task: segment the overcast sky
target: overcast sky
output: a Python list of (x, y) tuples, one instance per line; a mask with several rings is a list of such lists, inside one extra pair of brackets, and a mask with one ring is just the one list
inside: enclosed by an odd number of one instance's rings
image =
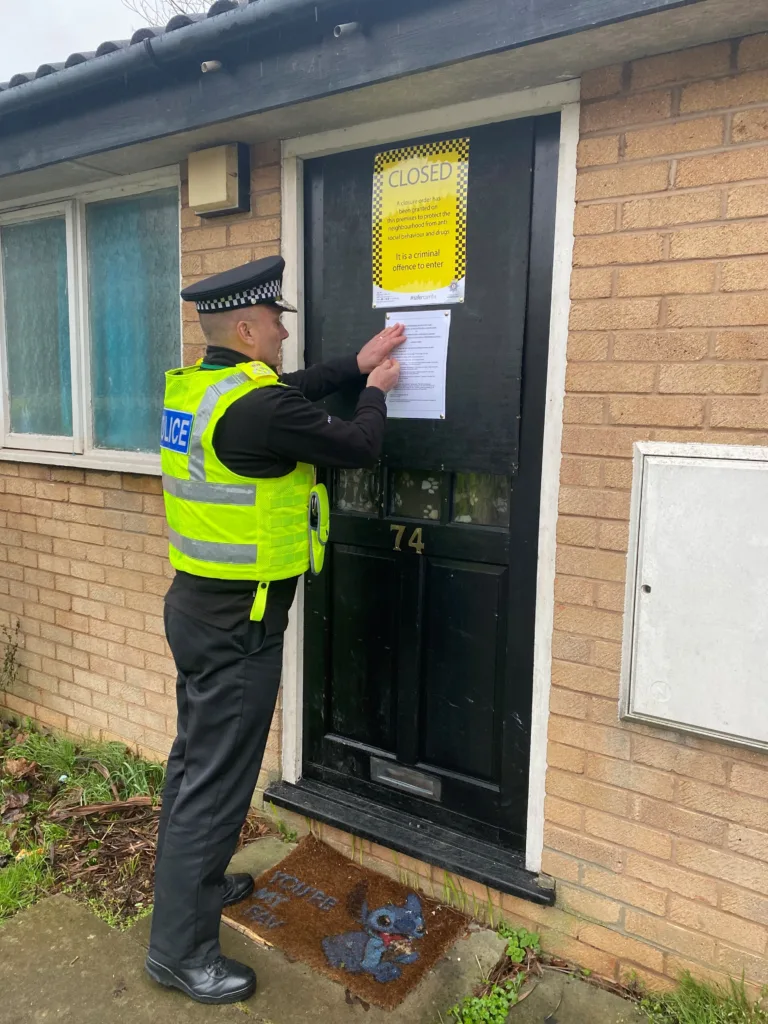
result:
[(142, 23), (139, 17), (125, 8), (120, 0), (26, 0), (0, 0), (0, 81), (7, 81), (14, 73), (34, 71), (43, 63), (64, 61), (72, 52), (83, 50), (92, 51), (104, 40), (128, 38)]

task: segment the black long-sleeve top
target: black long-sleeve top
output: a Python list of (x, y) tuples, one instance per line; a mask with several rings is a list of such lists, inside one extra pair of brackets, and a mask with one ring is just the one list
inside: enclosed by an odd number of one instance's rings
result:
[[(299, 461), (325, 467), (349, 468), (373, 466), (380, 456), (386, 420), (386, 398), (379, 389), (365, 386), (354, 355), (280, 376), (285, 387), (256, 388), (235, 402), (222, 417), (214, 431), (213, 446), (220, 461), (234, 473), (251, 478), (269, 478), (287, 475)], [(212, 580), (178, 571), (166, 598), (166, 603), (187, 615), (227, 630), (247, 620), (257, 581)], [(286, 627), (288, 611), (295, 595), (296, 579), (271, 583), (264, 622), (269, 632), (278, 632)], [(330, 417), (324, 409), (312, 404), (345, 386), (356, 386), (362, 389), (352, 421)], [(213, 368), (235, 366), (245, 360), (242, 354), (225, 348), (209, 347), (202, 366)]]

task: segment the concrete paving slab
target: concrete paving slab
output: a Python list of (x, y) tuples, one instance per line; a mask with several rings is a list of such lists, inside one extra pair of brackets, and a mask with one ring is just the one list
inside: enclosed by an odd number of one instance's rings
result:
[(528, 997), (510, 1012), (509, 1024), (565, 1024), (647, 1024), (647, 1018), (633, 1005), (620, 997), (578, 979), (554, 972), (545, 971), (543, 978), (539, 979)]
[(159, 987), (144, 974), (142, 948), (126, 933), (113, 930), (84, 907), (64, 896), (56, 896), (42, 901), (0, 926), (0, 1021), (16, 1024), (157, 1024), (198, 1024), (234, 1022), (242, 1023), (245, 1017), (234, 1007), (207, 1007), (193, 1003)]

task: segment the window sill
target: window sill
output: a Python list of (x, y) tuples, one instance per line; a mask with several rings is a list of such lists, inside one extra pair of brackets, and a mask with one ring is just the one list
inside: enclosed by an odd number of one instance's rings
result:
[(0, 464), (5, 461), (62, 467), (77, 469), (86, 469), (140, 475), (161, 476), (160, 456), (155, 454), (108, 451), (96, 451), (85, 454), (60, 453), (30, 449), (22, 449), (0, 448)]

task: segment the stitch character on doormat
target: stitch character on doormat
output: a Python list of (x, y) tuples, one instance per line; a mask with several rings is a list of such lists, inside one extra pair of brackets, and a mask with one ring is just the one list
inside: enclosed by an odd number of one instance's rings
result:
[(381, 983), (393, 982), (402, 976), (402, 965), (416, 963), (421, 955), (414, 948), (414, 942), (423, 938), (425, 929), (421, 900), (413, 893), (408, 895), (404, 906), (388, 904), (369, 911), (367, 900), (367, 884), (363, 881), (353, 888), (347, 899), (347, 908), (352, 918), (360, 922), (362, 930), (324, 938), (321, 945), (330, 966), (353, 974), (368, 973)]

